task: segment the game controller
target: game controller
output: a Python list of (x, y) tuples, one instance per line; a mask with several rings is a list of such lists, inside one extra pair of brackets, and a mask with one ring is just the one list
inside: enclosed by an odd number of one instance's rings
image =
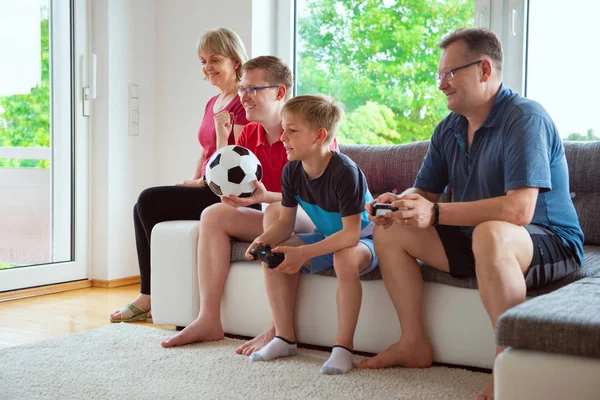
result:
[(373, 205), (372, 210), (372, 216), (376, 217), (383, 216), (390, 212), (403, 211), (408, 209), (404, 207), (401, 208), (395, 207), (388, 203), (377, 203)]
[(255, 260), (264, 262), (267, 264), (268, 268), (273, 269), (280, 265), (284, 260), (285, 257), (283, 253), (273, 253), (269, 244), (264, 245), (266, 246), (260, 246), (253, 248), (250, 252), (254, 257)]

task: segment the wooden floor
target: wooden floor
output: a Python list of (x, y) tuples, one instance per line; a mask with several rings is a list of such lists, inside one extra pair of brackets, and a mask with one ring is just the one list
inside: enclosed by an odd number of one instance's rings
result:
[[(110, 324), (109, 314), (117, 310), (136, 297), (139, 292), (139, 284), (109, 289), (99, 288), (90, 288), (17, 300), (8, 301), (0, 303), (0, 349), (12, 346), (30, 343), (48, 339), (67, 336), (72, 333), (93, 329)], [(134, 322), (138, 324), (171, 329), (175, 327), (140, 322)]]

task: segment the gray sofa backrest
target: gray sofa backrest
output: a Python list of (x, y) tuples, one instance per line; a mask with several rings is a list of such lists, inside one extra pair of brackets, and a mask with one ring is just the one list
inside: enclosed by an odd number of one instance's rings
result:
[[(429, 141), (421, 141), (412, 143), (392, 146), (340, 145), (340, 150), (356, 162), (366, 175), (371, 193), (375, 196), (382, 193), (392, 191), (399, 193), (412, 186), (429, 145)], [(569, 169), (570, 184), (573, 200), (585, 237), (585, 244), (600, 245), (600, 142), (564, 142)]]

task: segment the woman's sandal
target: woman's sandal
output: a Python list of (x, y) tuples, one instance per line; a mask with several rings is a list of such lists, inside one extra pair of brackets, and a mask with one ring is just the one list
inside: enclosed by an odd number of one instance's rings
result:
[(146, 311), (138, 307), (132, 303), (128, 303), (125, 307), (122, 307), (119, 311), (121, 315), (121, 319), (117, 319), (110, 317), (110, 321), (114, 323), (125, 322), (129, 322), (141, 320), (146, 320), (148, 317), (149, 311)]

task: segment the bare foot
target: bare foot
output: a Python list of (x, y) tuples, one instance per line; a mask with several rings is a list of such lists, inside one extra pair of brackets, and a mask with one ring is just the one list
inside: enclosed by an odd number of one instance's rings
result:
[(269, 328), (257, 336), (253, 339), (246, 342), (236, 349), (235, 352), (238, 354), (242, 354), (248, 356), (250, 356), (252, 353), (261, 349), (273, 339), (275, 335), (275, 329), (272, 324)]
[(424, 368), (432, 366), (432, 350), (429, 343), (425, 338), (423, 341), (411, 343), (402, 339), (400, 341), (392, 345), (374, 357), (364, 360), (355, 366), (358, 368), (383, 368), (393, 366), (398, 366), (410, 368)]
[[(132, 301), (133, 304), (143, 310), (147, 310), (149, 311), (151, 307), (151, 296), (149, 295), (142, 294), (140, 293), (136, 299)], [(119, 320), (121, 319), (121, 315), (120, 311), (117, 311), (109, 315), (114, 320)]]
[(183, 345), (198, 342), (213, 341), (222, 340), (224, 337), (224, 332), (220, 323), (221, 322), (216, 323), (199, 317), (188, 326), (176, 335), (165, 340), (160, 344), (165, 348)]
[(480, 392), (477, 396), (476, 400), (493, 400), (494, 398), (494, 380), (493, 375), (492, 377), (488, 382), (486, 385)]

